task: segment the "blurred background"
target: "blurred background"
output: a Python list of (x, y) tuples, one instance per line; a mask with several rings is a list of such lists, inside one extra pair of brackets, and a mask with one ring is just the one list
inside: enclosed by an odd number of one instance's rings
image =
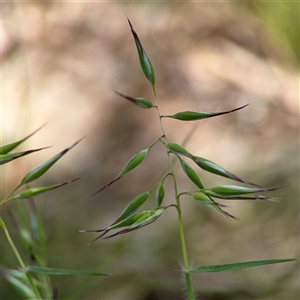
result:
[[(181, 251), (175, 210), (167, 210), (160, 219), (146, 228), (115, 238), (87, 245), (96, 235), (89, 233), (79, 233), (79, 229), (97, 229), (110, 225), (132, 198), (154, 186), (167, 166), (167, 157), (161, 144), (153, 148), (141, 166), (94, 198), (89, 196), (113, 179), (133, 155), (153, 143), (161, 134), (155, 110), (142, 110), (115, 95), (114, 90), (135, 97), (145, 97), (154, 101), (152, 89), (141, 71), (134, 42), (126, 18), (127, 13), (156, 71), (157, 99), (162, 114), (166, 115), (185, 110), (216, 111), (228, 110), (249, 103), (248, 107), (236, 113), (195, 123), (164, 119), (168, 142), (182, 143), (186, 139), (185, 147), (192, 153), (211, 160), (241, 177), (267, 187), (282, 186), (287, 187), (271, 194), (283, 199), (279, 202), (229, 202), (227, 210), (239, 219), (234, 222), (196, 203), (190, 198), (183, 198), (183, 215), (189, 254), (192, 265), (218, 264), (263, 259), (298, 257), (299, 253), (299, 2), (213, 2), (209, 3), (159, 2), (40, 2), (24, 3), (15, 1), (2, 3), (1, 80), (2, 97), (1, 134), (2, 144), (19, 140), (47, 122), (45, 127), (20, 147), (19, 151), (47, 146), (51, 148), (14, 161), (1, 168), (1, 198), (8, 194), (30, 170), (85, 136), (84, 140), (65, 156), (32, 186), (52, 185), (78, 177), (82, 180), (34, 199), (46, 229), (49, 267), (79, 269), (110, 273), (114, 276), (95, 278), (53, 277), (53, 286), (57, 288), (60, 299), (182, 299), (184, 294), (181, 267)], [(194, 284), (199, 300), (230, 299), (299, 299), (299, 271), (297, 263), (287, 263), (227, 273), (193, 275)], [(17, 263), (1, 231), (1, 265), (14, 269)], [(234, 182), (198, 170), (207, 187)], [(177, 163), (176, 170), (180, 191), (194, 190)], [(2, 299), (17, 299), (17, 295), (5, 281), (1, 280)], [(1, 208), (1, 216), (12, 226), (9, 215), (14, 214), (14, 205), (8, 203)], [(171, 180), (167, 180), (166, 203), (174, 203)], [(152, 196), (145, 207), (152, 207), (154, 200)], [(29, 255), (24, 248), (23, 258), (29, 262)], [(13, 238), (17, 241), (19, 232), (12, 230)], [(28, 204), (23, 201), (25, 211)]]

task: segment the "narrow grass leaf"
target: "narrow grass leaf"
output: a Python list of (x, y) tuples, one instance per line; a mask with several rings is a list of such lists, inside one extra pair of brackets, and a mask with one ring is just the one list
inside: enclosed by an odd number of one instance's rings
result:
[(270, 260), (266, 260), (252, 261), (237, 263), (218, 265), (197, 266), (192, 268), (189, 271), (193, 273), (206, 272), (216, 272), (231, 271), (243, 269), (253, 267), (271, 264), (281, 263), (286, 262), (295, 261), (295, 259), (274, 259)]
[(85, 276), (106, 276), (110, 275), (110, 274), (98, 272), (85, 271), (79, 270), (72, 270), (62, 269), (50, 268), (35, 266), (29, 266), (28, 269), (29, 272), (35, 273), (51, 275), (65, 275), (72, 276), (76, 275)]
[(127, 206), (116, 221), (112, 224), (120, 223), (119, 222), (125, 219), (137, 211), (145, 202), (148, 198), (150, 193), (148, 192), (144, 192), (146, 193), (143, 193), (134, 198)]
[(127, 96), (124, 95), (116, 91), (115, 92), (116, 94), (123, 98), (128, 100), (137, 106), (143, 109), (149, 109), (153, 107), (153, 105), (150, 100), (149, 100), (145, 98), (135, 98)]
[(191, 158), (192, 156), (188, 151), (178, 144), (174, 143), (167, 143), (166, 146), (170, 151), (176, 154), (185, 156)]
[(150, 83), (151, 83), (154, 94), (156, 94), (155, 87), (155, 75), (153, 67), (150, 60), (147, 55), (141, 43), (139, 38), (132, 25), (128, 17), (127, 18), (128, 22), (130, 26), (131, 31), (134, 38), (135, 43), (137, 48), (138, 56), (139, 56), (140, 64), (144, 74)]
[(230, 110), (221, 112), (213, 113), (204, 112), (196, 111), (186, 111), (177, 113), (173, 115), (163, 116), (162, 117), (172, 118), (175, 119), (183, 121), (194, 121), (201, 120), (205, 119), (222, 115), (227, 114), (240, 110), (249, 105), (250, 104), (245, 104), (247, 105), (244, 105), (235, 109)]
[(156, 191), (155, 198), (155, 208), (159, 208), (161, 205), (163, 201), (165, 194), (165, 183), (163, 180), (163, 183), (162, 181)]
[(28, 189), (16, 195), (11, 198), (7, 199), (5, 202), (12, 200), (23, 199), (31, 198), (47, 192), (51, 191), (60, 187), (68, 184), (80, 179), (81, 178), (77, 178), (63, 183), (49, 186), (41, 187), (37, 187)]
[(15, 142), (1, 146), (0, 149), (0, 154), (6, 154), (8, 153), (24, 142), (28, 139), (45, 126), (45, 124), (44, 124), (33, 132), (24, 138)]
[(32, 170), (24, 177), (19, 185), (20, 186), (27, 184), (37, 179), (47, 172), (55, 163), (67, 153), (81, 141), (83, 139), (80, 139), (80, 140), (73, 144), (71, 147), (67, 148), (49, 160), (43, 163), (34, 169)]
[(209, 160), (196, 156), (192, 156), (191, 158), (199, 167), (208, 172), (221, 176), (240, 182), (251, 185), (260, 187), (258, 185), (244, 180), (237, 176), (232, 173), (229, 172), (221, 167), (215, 163)]
[(34, 149), (21, 152), (11, 153), (4, 154), (0, 154), (0, 165), (10, 162), (16, 159), (29, 154), (39, 151), (49, 148), (50, 147), (43, 147), (45, 148)]
[(196, 171), (186, 162), (180, 158), (180, 162), (183, 170), (190, 180), (200, 189), (204, 189), (204, 186), (202, 181)]

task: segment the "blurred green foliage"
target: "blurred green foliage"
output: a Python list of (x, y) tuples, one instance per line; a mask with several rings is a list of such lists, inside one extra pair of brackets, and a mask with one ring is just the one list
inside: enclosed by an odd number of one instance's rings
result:
[(246, 3), (250, 9), (255, 16), (259, 17), (262, 21), (263, 25), (268, 31), (277, 41), (278, 45), (283, 45), (280, 48), (282, 58), (294, 58), (295, 63), (299, 63), (300, 56), (299, 41), (299, 29), (300, 31), (299, 21), (300, 17), (299, 2), (295, 1), (279, 1), (275, 2), (257, 1), (250, 1)]

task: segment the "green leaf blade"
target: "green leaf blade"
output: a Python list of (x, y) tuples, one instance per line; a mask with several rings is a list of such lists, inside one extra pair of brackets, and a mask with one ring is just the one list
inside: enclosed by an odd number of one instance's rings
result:
[(295, 261), (295, 259), (274, 259), (270, 260), (266, 260), (252, 261), (236, 263), (219, 265), (215, 265), (199, 266), (194, 267), (189, 270), (191, 273), (212, 272), (218, 272), (231, 271), (243, 269), (253, 267), (271, 264), (272, 264)]
[(28, 269), (29, 272), (37, 273), (41, 274), (54, 275), (62, 275), (73, 276), (77, 275), (84, 276), (107, 276), (111, 274), (96, 272), (85, 271), (79, 270), (72, 270), (62, 269), (50, 268), (35, 266), (29, 266)]

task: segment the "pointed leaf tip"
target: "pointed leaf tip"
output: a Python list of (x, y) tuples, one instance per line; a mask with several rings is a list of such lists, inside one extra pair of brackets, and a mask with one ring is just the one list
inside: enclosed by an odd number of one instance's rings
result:
[(26, 155), (39, 151), (50, 148), (51, 147), (44, 147), (42, 148), (29, 150), (21, 152), (12, 153), (0, 154), (0, 165), (4, 164), (19, 158)]
[(274, 259), (270, 260), (266, 260), (252, 261), (236, 263), (219, 265), (198, 266), (191, 268), (189, 271), (193, 273), (206, 272), (214, 272), (231, 271), (236, 270), (253, 267), (265, 265), (270, 264), (281, 263), (286, 262), (295, 261), (295, 259)]
[(103, 187), (92, 194), (91, 193), (90, 197), (94, 196), (99, 193), (106, 189), (107, 188), (120, 179), (122, 178), (120, 177), (121, 178), (117, 178), (113, 180), (104, 186)]
[(31, 182), (37, 179), (47, 172), (58, 160), (73, 148), (80, 142), (82, 141), (84, 137), (83, 137), (68, 148), (67, 148), (58, 154), (47, 161), (41, 164), (32, 170), (24, 177), (19, 185), (20, 186)]
[(24, 142), (40, 130), (48, 123), (45, 123), (37, 129), (35, 131), (28, 135), (24, 138), (15, 142), (5, 145), (1, 146), (0, 149), (0, 154), (6, 154), (8, 153)]

